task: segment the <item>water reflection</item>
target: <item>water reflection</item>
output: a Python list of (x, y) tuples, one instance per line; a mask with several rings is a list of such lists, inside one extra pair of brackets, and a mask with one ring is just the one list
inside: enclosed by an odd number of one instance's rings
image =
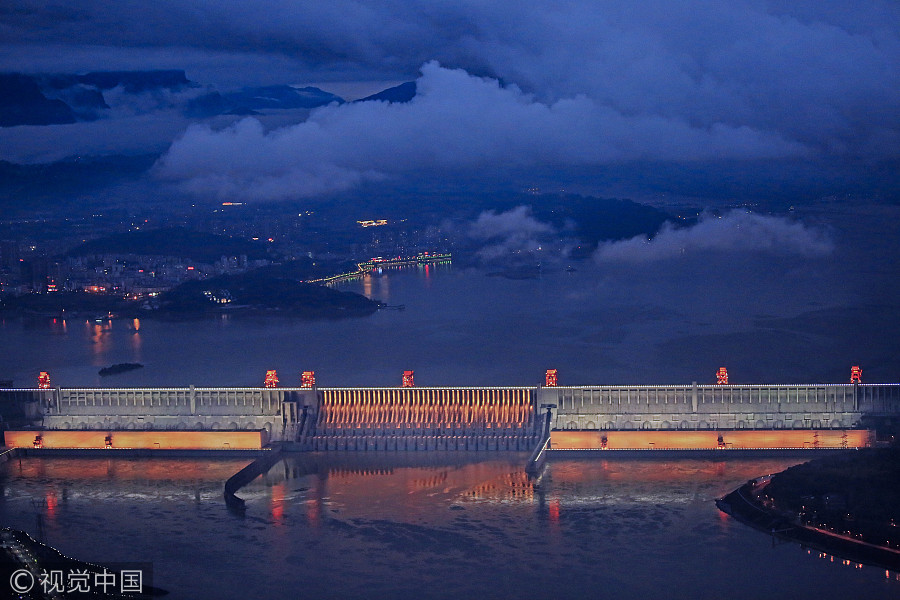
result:
[(96, 561), (152, 560), (156, 578), (176, 598), (294, 597), (285, 590), (304, 589), (304, 596), (386, 598), (581, 598), (602, 595), (626, 598), (716, 598), (726, 576), (729, 599), (757, 599), (761, 580), (766, 582), (767, 598), (886, 597), (900, 592), (900, 584), (889, 572), (821, 559), (790, 543), (772, 547), (768, 537), (723, 517), (711, 501), (755, 475), (782, 470), (797, 461), (791, 459), (701, 460), (620, 460), (551, 462), (539, 480), (529, 480), (522, 471), (523, 454), (289, 454), (240, 492), (247, 502), (246, 518), (232, 516), (222, 502), (222, 483), (248, 462), (145, 459), (21, 459), (0, 466), (0, 518), (5, 524), (35, 533), (37, 511), (42, 515), (48, 541), (65, 552)]
[(110, 347), (111, 341), (112, 323), (111, 319), (98, 319), (91, 321), (86, 321), (86, 326), (90, 340), (92, 351), (95, 357), (100, 357), (104, 356)]
[(66, 319), (62, 318), (51, 318), (49, 325), (50, 333), (53, 335), (66, 335), (68, 332), (67, 327), (67, 323)]

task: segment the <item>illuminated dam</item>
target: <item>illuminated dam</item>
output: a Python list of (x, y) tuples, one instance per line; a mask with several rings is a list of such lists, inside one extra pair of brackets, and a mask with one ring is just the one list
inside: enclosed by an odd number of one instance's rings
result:
[[(162, 433), (183, 432), (183, 440), (195, 438), (202, 448), (234, 447), (235, 442), (259, 446), (275, 440), (298, 450), (404, 451), (409, 450), (531, 450), (544, 434), (545, 420), (549, 413), (552, 449), (659, 449), (776, 447), (780, 448), (855, 447), (871, 445), (876, 425), (900, 418), (900, 384), (600, 386), (329, 388), (312, 385), (301, 387), (227, 388), (72, 388), (0, 389), (0, 401), (21, 406), (32, 425), (24, 435), (35, 444), (91, 448), (122, 447), (121, 439), (151, 448), (165, 448)], [(239, 442), (227, 432), (260, 432), (259, 436)], [(144, 431), (144, 442), (120, 434)], [(20, 440), (13, 444), (7, 438), (7, 445), (30, 445)]]

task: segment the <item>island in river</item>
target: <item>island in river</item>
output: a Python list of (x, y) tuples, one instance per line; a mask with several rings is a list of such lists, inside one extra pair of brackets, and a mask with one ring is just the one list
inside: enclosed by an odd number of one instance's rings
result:
[(138, 369), (143, 368), (143, 365), (139, 363), (119, 363), (106, 367), (102, 368), (97, 372), (101, 376), (107, 376), (114, 375)]

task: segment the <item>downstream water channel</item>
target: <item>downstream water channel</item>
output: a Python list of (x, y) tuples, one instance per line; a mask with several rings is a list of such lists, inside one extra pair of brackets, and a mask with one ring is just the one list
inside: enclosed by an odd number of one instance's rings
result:
[(494, 455), (409, 453), (405, 454), (290, 454), (239, 493), (248, 503), (244, 517), (229, 512), (222, 499), (222, 482), (247, 462), (238, 460), (43, 458), (14, 459), (0, 468), (0, 521), (38, 536), (37, 520), (40, 515), (45, 542), (72, 556), (91, 561), (153, 563), (154, 584), (170, 591), (170, 598), (597, 598), (759, 599), (893, 598), (900, 594), (898, 576), (875, 568), (852, 565), (793, 544), (780, 544), (718, 512), (713, 501), (752, 477), (785, 469), (798, 459), (663, 460), (641, 459), (551, 461), (537, 484), (525, 478), (522, 454)]

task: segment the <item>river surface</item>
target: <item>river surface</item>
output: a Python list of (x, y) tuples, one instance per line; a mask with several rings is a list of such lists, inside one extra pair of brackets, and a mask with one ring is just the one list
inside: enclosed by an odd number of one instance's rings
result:
[(1, 467), (0, 520), (38, 536), (37, 515), (42, 515), (44, 540), (69, 555), (92, 561), (153, 563), (154, 583), (170, 591), (172, 599), (223, 598), (611, 598), (758, 599), (896, 598), (900, 592), (897, 576), (872, 567), (857, 567), (790, 543), (773, 546), (770, 538), (719, 513), (713, 501), (753, 476), (787, 469), (796, 459), (667, 460), (645, 459), (551, 461), (537, 485), (528, 481), (522, 470), (524, 454), (474, 455), (462, 454), (290, 455), (239, 493), (248, 503), (245, 517), (229, 512), (222, 499), (222, 482), (246, 462), (233, 460), (42, 458), (15, 459)]
[[(900, 239), (892, 228), (900, 218), (900, 207), (876, 207), (851, 214), (830, 215), (825, 224), (835, 249), (829, 254), (812, 256), (748, 251), (689, 253), (665, 260), (631, 263), (571, 262), (544, 256), (540, 275), (531, 280), (489, 275), (495, 269), (465, 269), (450, 265), (410, 268), (338, 284), (338, 289), (360, 293), (406, 309), (381, 311), (364, 318), (311, 322), (282, 317), (222, 317), (180, 322), (154, 320), (32, 319), (0, 317), (0, 377), (23, 387), (34, 386), (40, 371), (48, 371), (55, 386), (261, 386), (267, 369), (277, 369), (282, 386), (298, 385), (301, 371), (314, 370), (320, 386), (399, 386), (403, 370), (415, 370), (417, 385), (538, 385), (546, 369), (558, 368), (561, 385), (714, 383), (717, 369), (726, 365), (732, 383), (780, 383), (847, 382), (851, 365), (862, 365), (866, 382), (900, 382), (900, 338), (890, 333), (900, 328)], [(143, 363), (145, 368), (105, 378), (97, 375), (100, 368), (125, 361)]]

